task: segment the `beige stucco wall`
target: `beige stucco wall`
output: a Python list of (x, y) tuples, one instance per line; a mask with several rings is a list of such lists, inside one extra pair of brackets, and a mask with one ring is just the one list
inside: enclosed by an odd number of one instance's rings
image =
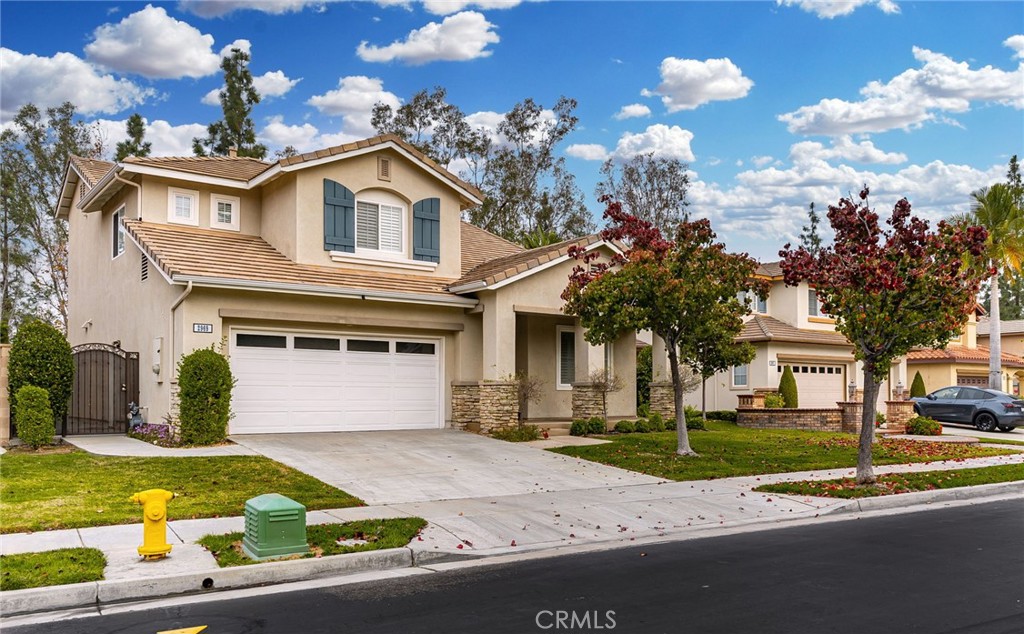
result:
[(294, 261), (296, 257), (297, 240), (296, 200), (296, 174), (286, 174), (263, 186), (262, 191), (262, 204), (264, 211), (261, 222), (263, 238), (288, 258)]
[[(302, 263), (336, 266), (323, 246), (323, 180), (328, 177), (355, 192), (357, 203), (363, 196), (371, 198), (374, 190), (386, 192), (403, 200), (407, 208), (403, 234), (406, 258), (412, 260), (412, 205), (423, 199), (437, 197), (441, 199), (441, 256), (437, 267), (431, 272), (416, 271), (416, 275), (432, 275), (452, 279), (459, 278), (461, 270), (460, 234), (460, 202), (455, 191), (432, 173), (391, 150), (382, 150), (296, 171), (297, 241), (295, 260)], [(392, 174), (390, 182), (377, 179), (377, 157), (381, 155), (392, 158)], [(395, 268), (374, 266), (367, 262), (367, 267), (376, 270), (395, 272)]]
[[(239, 233), (251, 235), (260, 235), (262, 210), (261, 193), (257, 190), (248, 190), (202, 184), (186, 181), (147, 176), (141, 178), (142, 198), (141, 218), (147, 222), (168, 224), (169, 210), (169, 188), (175, 188), (198, 192), (199, 212), (198, 228), (211, 229), (211, 194), (219, 194), (239, 198)], [(135, 188), (125, 186), (124, 190)]]
[[(1000, 337), (1001, 341), (1002, 352), (1024, 357), (1024, 333), (1014, 333), (1012, 334), (1004, 334)], [(977, 346), (990, 347), (990, 337), (987, 335), (977, 335)]]

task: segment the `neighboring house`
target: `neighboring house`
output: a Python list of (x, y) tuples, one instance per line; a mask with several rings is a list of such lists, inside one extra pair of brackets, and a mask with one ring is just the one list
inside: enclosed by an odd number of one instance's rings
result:
[[(989, 364), (990, 356), (988, 326), (988, 321), (978, 321), (976, 312), (972, 312), (960, 337), (952, 341), (943, 349), (931, 349), (915, 350), (908, 354), (908, 370), (913, 378), (914, 372), (921, 372), (928, 393), (944, 387), (954, 385), (987, 387), (989, 383)], [(1024, 349), (1024, 321), (1008, 321), (1001, 324), (1006, 330), (1002, 332), (1002, 391), (1020, 395), (1020, 384), (1024, 376), (1024, 359), (1020, 356)]]
[(135, 158), (115, 164), (74, 157), (67, 167), (57, 216), (69, 220), (70, 343), (113, 342), (141, 354), (140, 398), (147, 421), (157, 423), (174, 412), (176, 366), (183, 355), (199, 347), (222, 346), (236, 378), (230, 434), (495, 426), (513, 424), (519, 413), (513, 376), (519, 371), (539, 380), (540, 396), (522, 412), (530, 420), (565, 419), (593, 412), (597, 398), (586, 379), (593, 370), (608, 367), (626, 383), (608, 399), (610, 416), (635, 416), (635, 337), (631, 334), (606, 347), (587, 345), (578, 321), (562, 314), (560, 294), (575, 263), (567, 254), (573, 243), (610, 254), (614, 247), (593, 236), (529, 251), (461, 221), (461, 211), (481, 203), (482, 194), (398, 138), (388, 135), (270, 162), (241, 157)]
[[(863, 385), (862, 365), (853, 358), (853, 347), (843, 335), (835, 331), (834, 320), (822, 312), (813, 288), (803, 281), (796, 287), (787, 287), (784, 283), (780, 262), (760, 264), (757, 275), (771, 281), (768, 298), (756, 298), (752, 303), (752, 314), (746, 317), (743, 329), (735, 341), (752, 343), (757, 355), (749, 364), (732, 368), (709, 379), (706, 385), (708, 410), (735, 409), (740, 394), (749, 394), (757, 390), (777, 390), (784, 366), (792, 366), (798, 388), (799, 406), (803, 408), (835, 408), (837, 402), (849, 400), (851, 388), (859, 399)], [(884, 401), (891, 398), (892, 390), (900, 384), (909, 387), (906, 377), (906, 368), (902, 360), (892, 365), (891, 371), (881, 384), (878, 399), (880, 411), (884, 411)], [(685, 404), (700, 408), (702, 392), (699, 388), (685, 396)], [(668, 375), (666, 369), (655, 362), (655, 385), (664, 386)], [(656, 350), (664, 345), (660, 340), (655, 340)]]

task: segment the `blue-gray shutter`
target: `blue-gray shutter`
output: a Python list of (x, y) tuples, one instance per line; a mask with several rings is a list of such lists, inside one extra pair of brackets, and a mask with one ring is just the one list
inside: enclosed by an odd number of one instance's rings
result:
[(428, 198), (413, 204), (413, 259), (431, 262), (439, 262), (440, 252), (440, 198)]
[(330, 251), (355, 252), (355, 197), (352, 191), (340, 184), (328, 179), (324, 179), (324, 249)]

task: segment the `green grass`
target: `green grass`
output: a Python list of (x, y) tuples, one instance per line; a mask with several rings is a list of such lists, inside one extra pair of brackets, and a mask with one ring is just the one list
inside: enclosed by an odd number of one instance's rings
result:
[[(294, 559), (336, 555), (373, 550), (404, 547), (427, 525), (426, 521), (420, 518), (401, 518), (393, 519), (357, 521), (339, 524), (324, 524), (307, 526), (307, 540), (311, 551), (304, 555), (294, 555), (283, 559)], [(226, 567), (264, 563), (251, 559), (244, 554), (241, 547), (243, 532), (205, 536), (197, 542), (211, 552), (221, 567)], [(336, 543), (338, 539), (367, 539), (367, 544), (341, 546)]]
[[(578, 447), (557, 448), (552, 451), (667, 479), (679, 481), (849, 467), (856, 466), (857, 437), (853, 435), (791, 430), (770, 430), (742, 428), (731, 423), (708, 420), (708, 431), (693, 431), (689, 434), (691, 445), (701, 456), (697, 457), (676, 456), (676, 433), (672, 432), (607, 436), (611, 443)], [(974, 446), (886, 439), (876, 444), (873, 453), (875, 465), (980, 457), (1016, 453), (1009, 449), (985, 448)]]
[(971, 469), (882, 475), (874, 487), (857, 487), (855, 479), (851, 478), (823, 481), (805, 481), (757, 486), (756, 491), (806, 496), (845, 498), (856, 498), (979, 485), (1012, 481), (1024, 480), (1024, 464), (1013, 464)]
[(102, 580), (106, 560), (101, 551), (90, 548), (71, 548), (44, 552), (19, 554), (0, 556), (0, 591), (5, 591), (95, 581)]
[[(1024, 446), (1024, 441), (1014, 440), (1008, 440), (985, 438), (980, 438), (981, 443), (986, 444), (992, 444), (1013, 445)], [(968, 433), (963, 435), (969, 435)]]
[(243, 515), (245, 500), (265, 493), (276, 492), (298, 501), (311, 510), (363, 505), (361, 500), (291, 468), (261, 456), (191, 457), (150, 458), (101, 456), (78, 451), (55, 453), (10, 452), (0, 456), (0, 533), (8, 533), (142, 522), (142, 508), (129, 500), (133, 493), (153, 488), (162, 488), (176, 493), (180, 496), (168, 503), (169, 520)]

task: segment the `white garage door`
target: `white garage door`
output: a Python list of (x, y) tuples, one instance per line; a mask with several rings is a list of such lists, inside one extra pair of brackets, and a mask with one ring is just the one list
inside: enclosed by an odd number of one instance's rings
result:
[(442, 427), (441, 402), (440, 340), (274, 332), (232, 331), (230, 359), (237, 384), (233, 392), (232, 407), (235, 417), (229, 422), (232, 434), (413, 429)]
[(843, 366), (835, 365), (809, 364), (787, 364), (780, 362), (779, 367), (780, 379), (783, 366), (788, 365), (792, 367), (797, 384), (799, 405), (802, 408), (835, 408), (837, 402), (845, 400), (845, 387), (843, 375)]

